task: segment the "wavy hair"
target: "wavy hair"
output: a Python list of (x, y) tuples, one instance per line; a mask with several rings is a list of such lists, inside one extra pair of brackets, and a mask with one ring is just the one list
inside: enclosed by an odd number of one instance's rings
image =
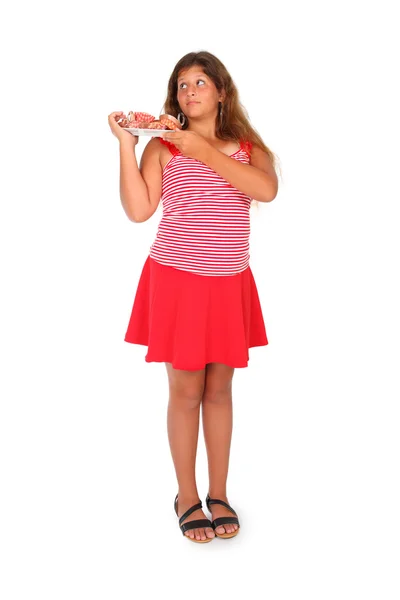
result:
[[(177, 82), (180, 72), (195, 65), (201, 67), (203, 71), (214, 83), (219, 93), (223, 90), (225, 91), (225, 99), (222, 109), (222, 117), (218, 114), (216, 118), (216, 137), (222, 140), (232, 140), (238, 142), (251, 143), (266, 152), (274, 168), (277, 166), (277, 156), (266, 145), (257, 131), (251, 124), (246, 110), (239, 100), (239, 94), (237, 88), (224, 64), (214, 55), (206, 51), (186, 53), (176, 64), (168, 81), (167, 95), (163, 109), (164, 113), (177, 117), (178, 113), (182, 112), (177, 99)], [(187, 117), (182, 130), (188, 129), (188, 118)]]

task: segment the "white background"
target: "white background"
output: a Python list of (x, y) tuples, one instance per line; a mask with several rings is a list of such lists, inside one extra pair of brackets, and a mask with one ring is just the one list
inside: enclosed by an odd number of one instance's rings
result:
[[(219, 598), (234, 595), (275, 600), (399, 599), (399, 269), (399, 156), (398, 31), (393, 2), (281, 2), (159, 4), (126, 2), (14, 3), (1, 18), (2, 71), (1, 290), (1, 529), (2, 599), (31, 599)], [(253, 125), (281, 161), (280, 191), (274, 201), (252, 210), (251, 263), (262, 305), (270, 345), (250, 350), (249, 368), (234, 371), (234, 424), (227, 495), (243, 525), (239, 537), (200, 546), (182, 537), (173, 507), (177, 484), (167, 441), (166, 420), (168, 382), (164, 363), (144, 363), (146, 348), (123, 342), (140, 273), (155, 235), (161, 211), (143, 225), (129, 222), (119, 200), (119, 147), (106, 122), (109, 112), (135, 110), (160, 115), (173, 66), (185, 53), (205, 49), (217, 55), (231, 73)], [(200, 432), (197, 468), (198, 487), (203, 503), (208, 487), (204, 441)], [(142, 138), (136, 152), (139, 157), (149, 138)]]

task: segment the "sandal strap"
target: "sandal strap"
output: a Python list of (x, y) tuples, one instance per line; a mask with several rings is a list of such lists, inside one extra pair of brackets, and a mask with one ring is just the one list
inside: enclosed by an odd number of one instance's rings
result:
[(207, 495), (206, 502), (208, 509), (210, 510), (209, 506), (211, 505), (209, 504), (218, 504), (222, 505), (229, 510), (234, 514), (237, 515), (236, 511), (227, 503), (221, 500), (217, 499), (213, 499), (208, 496), (210, 495)]
[(229, 524), (236, 524), (240, 527), (239, 521), (238, 518), (234, 517), (219, 517), (221, 518), (216, 518), (212, 523), (213, 528), (215, 528), (222, 525)]
[(199, 520), (195, 520), (187, 522), (180, 526), (181, 529), (183, 534), (187, 531), (192, 529), (199, 528), (206, 528), (204, 527), (212, 528), (212, 525), (210, 520), (206, 519), (197, 519)]
[[(200, 500), (200, 502), (194, 505), (187, 510), (179, 519), (179, 526), (181, 526), (182, 522), (195, 511), (202, 508), (202, 503)], [(177, 513), (176, 505), (177, 506), (176, 502), (177, 498), (175, 500), (175, 509)]]

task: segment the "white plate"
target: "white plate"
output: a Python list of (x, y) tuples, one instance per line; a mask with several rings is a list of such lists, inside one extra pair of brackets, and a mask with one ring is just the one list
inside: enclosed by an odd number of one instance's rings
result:
[(165, 130), (159, 129), (153, 129), (127, 128), (122, 128), (125, 130), (131, 133), (132, 135), (137, 136), (143, 135), (146, 136), (152, 136), (159, 137), (163, 134), (174, 130), (166, 129)]

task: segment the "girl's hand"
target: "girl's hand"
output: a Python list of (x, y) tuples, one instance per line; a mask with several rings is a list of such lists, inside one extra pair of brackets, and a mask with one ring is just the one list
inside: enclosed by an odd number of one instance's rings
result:
[(210, 147), (210, 144), (198, 133), (191, 131), (179, 130), (178, 128), (173, 131), (163, 134), (161, 138), (173, 144), (186, 156), (202, 161), (207, 151)]
[(124, 130), (118, 123), (121, 119), (125, 119), (126, 117), (122, 111), (120, 111), (111, 113), (108, 117), (108, 122), (113, 135), (115, 135), (120, 142), (129, 143), (129, 142), (134, 146), (139, 142), (139, 136), (134, 136), (129, 132)]

